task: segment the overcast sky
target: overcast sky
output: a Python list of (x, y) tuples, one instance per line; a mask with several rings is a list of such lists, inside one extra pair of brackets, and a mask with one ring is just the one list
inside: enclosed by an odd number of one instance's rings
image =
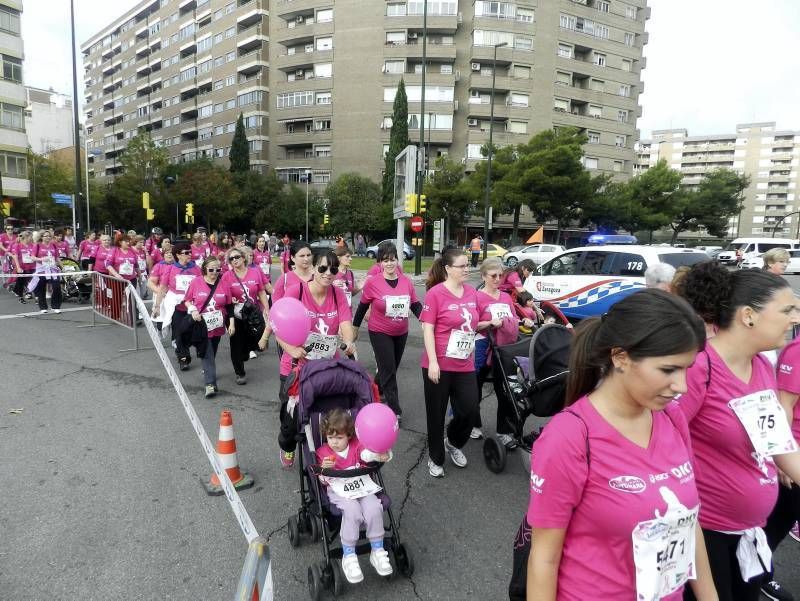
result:
[[(647, 66), (644, 72), (645, 92), (641, 97), (644, 117), (638, 122), (644, 139), (655, 129), (686, 128), (693, 135), (731, 133), (738, 122), (775, 121), (780, 129), (800, 129), (800, 77), (800, 54), (796, 47), (800, 31), (800, 2), (795, 0), (688, 0), (649, 0), (653, 15), (646, 25), (651, 37), (645, 50)], [(25, 84), (72, 94), (71, 72), (69, 0), (25, 0), (22, 27), (25, 50)], [(79, 45), (124, 12), (137, 4), (136, 0), (76, 0), (76, 34)], [(78, 52), (79, 93), (82, 98), (82, 63)]]

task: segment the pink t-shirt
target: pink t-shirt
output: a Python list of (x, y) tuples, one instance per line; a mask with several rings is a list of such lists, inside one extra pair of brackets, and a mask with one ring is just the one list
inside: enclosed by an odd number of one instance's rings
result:
[(151, 237), (145, 240), (145, 249), (148, 254), (151, 254), (160, 247), (161, 243), (161, 239), (156, 239), (151, 236)]
[(192, 244), (190, 246), (191, 255), (191, 259), (199, 265), (201, 264), (203, 259), (210, 254), (210, 250), (207, 244), (203, 243), (199, 247)]
[(85, 239), (80, 242), (79, 249), (79, 258), (86, 259), (94, 257), (96, 250), (96, 241), (92, 241)]
[(141, 274), (147, 274), (147, 257), (145, 249), (143, 248), (140, 249), (132, 246), (132, 250), (136, 253), (137, 259), (137, 266)]
[(268, 250), (260, 251), (256, 249), (253, 252), (253, 265), (259, 268), (266, 277), (268, 283), (270, 280), (270, 267), (272, 263), (271, 255)]
[[(566, 530), (558, 577), (557, 601), (613, 600), (636, 599), (636, 578), (632, 534), (637, 524), (662, 516), (675, 506), (674, 498), (685, 508), (694, 509), (700, 504), (692, 467), (688, 430), (684, 417), (674, 404), (664, 411), (653, 412), (652, 433), (648, 448), (644, 449), (625, 437), (602, 417), (585, 395), (568, 409), (557, 414), (545, 428), (533, 446), (527, 519), (532, 528), (553, 528)], [(676, 601), (682, 598), (681, 591), (661, 599)]]
[(54, 243), (57, 249), (59, 258), (66, 258), (70, 257), (70, 250), (71, 252), (70, 244), (66, 240), (62, 240), (62, 241)]
[(317, 460), (321, 463), (326, 457), (334, 457), (334, 466), (330, 469), (341, 470), (362, 467), (364, 464), (361, 459), (361, 452), (365, 449), (357, 438), (353, 437), (349, 441), (346, 451), (346, 457), (342, 457), (337, 453), (326, 443), (321, 446), (316, 452)]
[(372, 305), (368, 325), (368, 330), (394, 336), (406, 334), (409, 328), (409, 318), (397, 316), (393, 317), (386, 317), (387, 298), (396, 297), (408, 297), (404, 299), (409, 316), (410, 314), (410, 305), (418, 301), (413, 283), (405, 275), (399, 274), (396, 287), (390, 286), (382, 275), (368, 279), (362, 292), (361, 302)]
[(214, 297), (206, 303), (212, 286), (208, 284), (203, 277), (197, 277), (192, 280), (186, 293), (184, 299), (184, 303), (189, 302), (199, 310), (203, 308), (202, 314), (211, 314), (215, 311), (221, 311), (222, 315), (222, 326), (208, 330), (208, 338), (223, 336), (227, 322), (226, 305), (230, 304), (231, 301), (228, 289), (222, 285), (221, 280), (214, 292)]
[(36, 257), (45, 258), (45, 257), (50, 258), (54, 263), (59, 257), (59, 251), (57, 245), (52, 242), (48, 244), (41, 244), (36, 245), (34, 253)]
[[(796, 338), (783, 348), (778, 360), (777, 381), (777, 387), (779, 391), (786, 391), (795, 394), (800, 394), (800, 338)], [(794, 406), (793, 417), (791, 425), (793, 435), (797, 441), (800, 441), (800, 402), (796, 402)]]
[[(16, 242), (16, 236), (3, 233), (0, 236), (0, 245), (6, 248), (9, 253), (12, 251), (12, 247)], [(4, 256), (6, 255), (6, 251), (0, 249), (0, 257)]]
[(121, 248), (116, 248), (107, 266), (113, 267), (120, 277), (127, 280), (132, 281), (136, 279), (136, 272), (138, 268), (138, 256), (135, 250), (131, 248), (124, 252)]
[[(759, 460), (742, 424), (728, 404), (733, 399), (776, 387), (775, 373), (767, 360), (758, 354), (753, 358), (751, 380), (745, 383), (732, 373), (709, 342), (687, 372), (687, 392), (680, 396), (678, 402), (690, 426), (697, 484), (701, 500), (700, 522), (703, 528), (720, 531), (737, 531), (758, 526), (763, 527), (776, 502), (778, 489), (775, 465), (771, 458)], [(710, 364), (711, 380), (708, 370)]]
[(97, 246), (97, 248), (94, 257), (95, 259), (94, 270), (103, 274), (108, 274), (108, 270), (107, 268), (111, 261), (115, 248), (114, 246), (105, 247), (101, 244)]
[(14, 244), (13, 251), (16, 254), (21, 270), (27, 273), (35, 271), (36, 265), (34, 258), (36, 255), (36, 249), (35, 245), (31, 243), (25, 244), (18, 242)]
[[(259, 296), (259, 292), (263, 290), (268, 281), (260, 269), (251, 266), (247, 268), (245, 275), (237, 279), (236, 275), (233, 270), (227, 272), (223, 274), (220, 284), (228, 289), (231, 297), (231, 301), (235, 304), (245, 302), (247, 295), (254, 302), (260, 305)], [(242, 284), (246, 288), (247, 294), (246, 296), (242, 289)]]
[(299, 275), (294, 271), (287, 271), (278, 278), (273, 288), (272, 298), (274, 302), (278, 300), (287, 294), (287, 289), (294, 287), (298, 287), (303, 281)]
[(512, 271), (505, 277), (499, 286), (500, 290), (510, 293), (517, 288), (523, 286), (520, 277), (516, 271)]
[[(475, 332), (479, 318), (477, 307), (477, 291), (469, 285), (464, 285), (462, 296), (457, 297), (445, 287), (444, 283), (440, 283), (427, 291), (420, 317), (420, 322), (434, 324), (435, 350), (439, 366), (441, 371), (464, 372), (474, 371), (474, 351), (465, 359), (447, 357), (445, 353), (453, 331)], [(427, 352), (423, 349), (421, 360), (421, 365), (424, 369), (429, 367), (429, 360)]]
[(154, 264), (150, 274), (150, 280), (154, 282), (155, 284), (159, 284), (166, 271), (171, 264), (161, 261), (161, 262)]
[[(312, 322), (311, 332), (327, 336), (333, 336), (338, 335), (340, 323), (352, 321), (351, 309), (342, 291), (334, 286), (330, 286), (323, 303), (318, 305), (312, 295), (307, 283), (302, 283), (287, 289), (285, 296), (299, 298), (305, 307)], [(288, 375), (291, 370), (292, 358), (288, 353), (284, 352), (281, 357), (280, 368), (280, 375)]]
[(181, 266), (178, 262), (165, 266), (160, 274), (160, 283), (167, 286), (170, 292), (177, 293), (185, 293), (188, 289), (193, 279), (202, 275), (200, 268), (195, 263), (190, 261), (185, 266)]
[[(477, 291), (478, 301), (478, 311), (480, 316), (479, 321), (491, 321), (497, 316), (502, 319), (502, 325), (494, 330), (495, 341), (499, 345), (504, 345), (513, 343), (517, 340), (519, 331), (519, 320), (516, 315), (510, 295), (505, 292), (500, 292), (499, 298), (495, 299), (482, 290)], [(508, 317), (500, 317), (506, 314), (509, 313)]]

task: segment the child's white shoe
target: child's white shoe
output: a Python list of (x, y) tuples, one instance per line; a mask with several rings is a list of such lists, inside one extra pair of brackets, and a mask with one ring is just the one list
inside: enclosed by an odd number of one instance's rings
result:
[(370, 563), (378, 574), (381, 576), (388, 576), (393, 573), (393, 569), (391, 565), (387, 551), (382, 547), (377, 549), (373, 549), (370, 554)]
[(356, 584), (363, 581), (364, 577), (356, 554), (343, 555), (342, 562), (342, 567), (345, 577), (349, 583)]

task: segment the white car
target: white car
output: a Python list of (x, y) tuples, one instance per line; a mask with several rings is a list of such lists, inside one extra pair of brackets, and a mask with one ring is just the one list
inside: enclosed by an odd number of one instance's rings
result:
[(512, 249), (503, 256), (503, 263), (509, 267), (514, 267), (521, 261), (525, 259), (530, 259), (538, 266), (566, 250), (563, 246), (551, 244), (535, 244), (523, 246), (517, 249)]
[(800, 250), (789, 250), (790, 256), (789, 262), (785, 271), (785, 275), (794, 274), (800, 274)]
[(575, 248), (564, 252), (539, 267), (538, 271), (527, 278), (523, 286), (538, 300), (552, 301), (569, 319), (582, 319), (603, 314), (616, 302), (645, 287), (644, 273), (649, 266), (661, 262), (678, 267), (710, 260), (704, 251), (686, 248), (643, 246), (639, 245), (613, 246), (609, 245)]

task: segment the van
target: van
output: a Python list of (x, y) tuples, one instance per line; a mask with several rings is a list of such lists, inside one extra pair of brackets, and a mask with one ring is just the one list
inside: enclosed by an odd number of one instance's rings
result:
[(800, 248), (800, 243), (796, 240), (781, 238), (737, 238), (730, 243), (725, 249), (718, 254), (717, 259), (720, 263), (727, 265), (737, 265), (746, 259), (758, 257), (767, 251), (774, 248), (783, 248), (787, 249)]

